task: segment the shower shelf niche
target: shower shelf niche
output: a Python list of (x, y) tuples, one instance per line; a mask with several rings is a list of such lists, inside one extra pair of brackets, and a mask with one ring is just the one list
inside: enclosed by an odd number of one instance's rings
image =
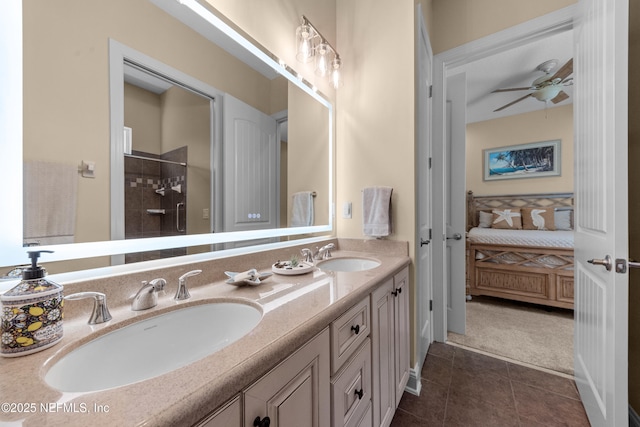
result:
[(147, 209), (147, 214), (154, 215), (164, 215), (166, 214), (166, 210), (164, 209)]

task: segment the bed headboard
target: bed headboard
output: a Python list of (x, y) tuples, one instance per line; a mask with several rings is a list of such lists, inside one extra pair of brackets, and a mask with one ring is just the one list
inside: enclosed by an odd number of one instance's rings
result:
[(467, 196), (467, 230), (478, 225), (479, 211), (491, 211), (495, 209), (534, 207), (573, 210), (574, 198), (573, 193), (552, 193), (513, 195), (474, 196), (472, 191), (468, 191)]

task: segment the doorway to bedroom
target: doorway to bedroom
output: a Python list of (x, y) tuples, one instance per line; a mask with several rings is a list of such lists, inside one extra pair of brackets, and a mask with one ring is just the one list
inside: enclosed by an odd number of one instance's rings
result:
[[(457, 187), (451, 182), (451, 200), (460, 198), (469, 191), (478, 196), (494, 196), (547, 195), (551, 193), (573, 194), (573, 112), (571, 88), (566, 89), (569, 97), (561, 102), (541, 102), (527, 95), (530, 91), (518, 90), (490, 93), (499, 88), (527, 88), (536, 79), (546, 74), (537, 67), (553, 57), (556, 66), (549, 71), (552, 76), (572, 58), (572, 33), (568, 30), (533, 43), (457, 67), (453, 80), (463, 72), (466, 81), (464, 133), (465, 179)], [(573, 374), (573, 310), (566, 305), (553, 303), (559, 298), (573, 300), (572, 282), (546, 274), (547, 268), (556, 269), (559, 260), (567, 258), (563, 253), (559, 258), (552, 254), (511, 253), (504, 250), (504, 245), (523, 245), (527, 243), (508, 241), (497, 244), (497, 253), (474, 253), (473, 257), (492, 258), (503, 265), (483, 271), (470, 257), (468, 235), (474, 221), (468, 219), (464, 225), (467, 236), (463, 259), (452, 259), (451, 266), (465, 265), (467, 274), (463, 277), (466, 301), (462, 306), (466, 316), (464, 334), (450, 326), (447, 339), (451, 343), (568, 375)], [(527, 171), (500, 179), (487, 179), (487, 151), (518, 151), (520, 145), (559, 140), (554, 168), (558, 173), (551, 176), (535, 176)], [(494, 79), (487, 87), (487, 75), (495, 75), (497, 70), (506, 67), (510, 60), (520, 64), (520, 68), (510, 68), (509, 75)], [(509, 209), (512, 215), (522, 215), (520, 208), (530, 207), (524, 202), (513, 207), (495, 206), (500, 212)], [(455, 129), (456, 120), (450, 120), (449, 135), (454, 138), (461, 133)], [(555, 231), (554, 219), (548, 219), (545, 227)], [(547, 265), (534, 265), (525, 257), (532, 257)], [(531, 271), (521, 275), (519, 267), (528, 265)], [(452, 157), (456, 157), (456, 141), (452, 141)], [(448, 87), (458, 87), (459, 83), (448, 80)], [(457, 242), (450, 238), (448, 244), (452, 249)], [(451, 299), (461, 297), (450, 291)], [(521, 217), (518, 228), (523, 229)], [(447, 102), (455, 103), (455, 96)], [(524, 96), (523, 100), (508, 105)], [(449, 304), (455, 310), (456, 303)]]

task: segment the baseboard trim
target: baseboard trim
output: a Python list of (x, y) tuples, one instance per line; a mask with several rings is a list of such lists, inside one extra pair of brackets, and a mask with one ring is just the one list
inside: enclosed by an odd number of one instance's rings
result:
[(630, 405), (629, 406), (629, 427), (640, 427), (640, 417)]
[(419, 364), (414, 367), (409, 369), (409, 378), (406, 386), (405, 387), (405, 391), (417, 396), (421, 395), (420, 394), (421, 388), (421, 378), (420, 376), (421, 368)]

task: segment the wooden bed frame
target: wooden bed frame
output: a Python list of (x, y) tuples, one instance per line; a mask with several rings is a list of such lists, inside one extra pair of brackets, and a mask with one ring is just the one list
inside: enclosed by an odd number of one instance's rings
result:
[[(467, 290), (470, 295), (484, 295), (562, 308), (573, 309), (574, 291), (574, 253), (573, 249), (520, 246), (471, 243), (467, 239)], [(555, 193), (522, 195), (474, 196), (470, 190), (467, 195), (467, 231), (478, 224), (479, 211), (490, 211), (494, 209), (533, 207), (573, 209), (573, 193)], [(552, 267), (544, 263), (550, 260), (554, 263)], [(510, 259), (509, 263), (502, 262), (505, 258)], [(477, 259), (479, 253), (483, 259)]]

